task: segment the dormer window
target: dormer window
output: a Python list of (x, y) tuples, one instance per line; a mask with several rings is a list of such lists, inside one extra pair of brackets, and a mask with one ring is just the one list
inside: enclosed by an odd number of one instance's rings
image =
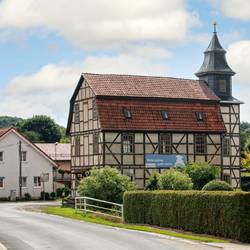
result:
[(128, 109), (124, 108), (123, 111), (123, 112), (125, 119), (131, 119), (132, 118), (132, 114)]
[(196, 112), (196, 117), (198, 121), (203, 121), (204, 120), (204, 116), (203, 112)]
[(162, 110), (161, 113), (163, 121), (164, 120), (168, 120), (169, 116), (168, 117), (168, 112), (166, 110)]

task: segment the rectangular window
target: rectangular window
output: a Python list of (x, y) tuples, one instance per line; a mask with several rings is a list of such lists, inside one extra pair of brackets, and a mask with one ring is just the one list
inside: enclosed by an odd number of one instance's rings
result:
[(27, 188), (27, 177), (22, 177), (21, 181), (22, 185), (23, 188)]
[(74, 105), (74, 117), (75, 117), (74, 121), (75, 123), (79, 123), (80, 121), (80, 117), (79, 104), (77, 103), (75, 104)]
[(123, 134), (122, 137), (122, 149), (124, 154), (129, 154), (134, 152), (134, 135), (132, 134)]
[(231, 179), (229, 174), (223, 174), (223, 181), (227, 182), (227, 183), (231, 184)]
[(0, 177), (0, 189), (3, 189), (4, 187), (4, 177)]
[(0, 162), (3, 161), (3, 152), (0, 152)]
[(92, 103), (93, 115), (93, 120), (96, 120), (98, 116), (97, 113), (97, 109), (96, 102), (94, 99)]
[(172, 139), (171, 134), (160, 134), (159, 137), (159, 153), (162, 154), (168, 154), (172, 153)]
[(39, 176), (34, 176), (34, 187), (41, 187), (41, 177)]
[(222, 143), (222, 150), (223, 156), (229, 156), (230, 154), (230, 139), (228, 138), (223, 138)]
[(220, 79), (219, 82), (219, 92), (224, 93), (227, 91), (227, 87), (226, 80), (222, 79)]
[(80, 137), (79, 136), (75, 138), (75, 156), (80, 156)]
[(93, 153), (94, 155), (99, 154), (99, 134), (98, 133), (94, 133), (93, 136)]
[(205, 154), (206, 152), (206, 136), (204, 135), (195, 135), (195, 153), (198, 154)]
[(21, 159), (23, 162), (27, 161), (27, 151), (22, 151), (21, 154)]

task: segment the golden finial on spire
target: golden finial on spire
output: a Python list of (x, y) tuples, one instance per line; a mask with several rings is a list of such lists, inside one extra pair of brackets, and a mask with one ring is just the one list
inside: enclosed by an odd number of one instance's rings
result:
[(217, 22), (215, 20), (213, 23), (214, 29), (214, 33), (216, 33)]

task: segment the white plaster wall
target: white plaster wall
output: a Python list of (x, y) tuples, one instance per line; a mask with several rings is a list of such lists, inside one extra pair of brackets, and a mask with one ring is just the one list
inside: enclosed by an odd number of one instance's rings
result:
[(34, 176), (39, 176), (43, 173), (49, 173), (49, 182), (45, 182), (45, 192), (53, 192), (53, 166), (51, 162), (50, 162), (36, 150), (19, 137), (13, 132), (12, 132), (0, 139), (0, 149), (3, 153), (3, 162), (0, 162), (0, 177), (4, 177), (4, 188), (0, 189), (0, 198), (9, 197), (11, 190), (16, 190), (16, 195), (19, 196), (19, 162), (18, 143), (21, 139), (22, 143), (22, 150), (27, 152), (27, 161), (22, 163), (22, 176), (27, 176), (27, 188), (22, 188), (22, 194), (28, 193), (34, 198), (39, 198), (43, 187), (34, 187)]

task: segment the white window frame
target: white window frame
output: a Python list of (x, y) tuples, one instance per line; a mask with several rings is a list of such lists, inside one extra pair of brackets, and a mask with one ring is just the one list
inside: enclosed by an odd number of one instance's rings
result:
[(126, 133), (122, 134), (122, 153), (125, 154), (133, 154), (134, 152), (134, 134), (130, 133)]
[[(41, 177), (39, 176), (34, 176), (33, 180), (34, 184), (34, 188), (41, 188), (42, 186)], [(36, 185), (40, 182), (40, 186)], [(38, 181), (39, 179), (41, 181)], [(34, 180), (38, 180), (36, 181)], [(35, 178), (36, 178), (37, 179), (35, 179)]]
[[(21, 158), (22, 162), (27, 162), (27, 151), (21, 151)], [(25, 156), (25, 157), (24, 158), (24, 156)]]
[[(28, 178), (29, 177), (25, 176), (20, 177), (22, 178), (21, 183), (22, 181), (22, 188), (27, 188), (28, 187), (27, 182), (28, 182)], [(26, 185), (23, 184), (25, 183)], [(25, 178), (25, 181), (24, 180)]]

